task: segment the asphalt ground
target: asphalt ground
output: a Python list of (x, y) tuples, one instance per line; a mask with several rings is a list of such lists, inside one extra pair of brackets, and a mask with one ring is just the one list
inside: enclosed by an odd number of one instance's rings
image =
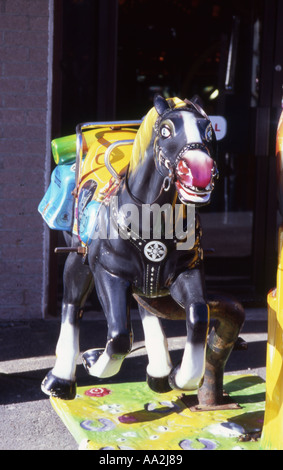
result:
[[(0, 450), (78, 450), (78, 445), (53, 409), (47, 396), (42, 393), (40, 386), (42, 380), (55, 363), (55, 350), (60, 328), (60, 323), (58, 319), (39, 320), (18, 322), (0, 322)], [(240, 336), (248, 343), (248, 349), (244, 351), (233, 351), (226, 365), (225, 373), (242, 374), (255, 374), (265, 379), (266, 348), (267, 336), (267, 309), (246, 309), (246, 321)], [(87, 375), (79, 358), (77, 374), (78, 386), (117, 383), (136, 381), (144, 381), (146, 376), (147, 357), (144, 346), (144, 338), (141, 324), (137, 312), (133, 312), (132, 319), (135, 340), (134, 345), (134, 351), (126, 358), (118, 375), (110, 379), (96, 379)], [(96, 347), (104, 347), (106, 340), (106, 322), (101, 313), (90, 312), (85, 315), (81, 325), (81, 351)], [(185, 323), (181, 321), (164, 321), (163, 326), (168, 339), (171, 357), (174, 363), (178, 363), (182, 356), (185, 338)]]

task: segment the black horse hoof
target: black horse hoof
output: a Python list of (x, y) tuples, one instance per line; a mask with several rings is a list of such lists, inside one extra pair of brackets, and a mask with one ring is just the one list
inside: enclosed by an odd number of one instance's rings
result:
[(168, 382), (171, 389), (176, 390), (180, 390), (176, 383), (176, 377), (178, 370), (179, 372), (180, 366), (179, 364), (178, 366), (173, 369), (170, 374), (168, 378)]
[(94, 349), (86, 351), (82, 356), (82, 361), (85, 368), (88, 374), (95, 377), (102, 378), (106, 378), (111, 377), (115, 375), (119, 372), (124, 359), (127, 354), (109, 354), (108, 351), (111, 348), (105, 349)]
[(131, 351), (132, 341), (131, 335), (126, 335), (122, 334), (109, 339), (105, 349), (98, 348), (96, 349), (91, 349), (85, 352), (82, 356), (83, 364), (89, 375), (100, 378), (107, 378), (116, 375), (119, 371), (126, 356)]
[(150, 389), (157, 393), (166, 393), (172, 390), (172, 388), (171, 388), (168, 380), (168, 376), (157, 378), (153, 377), (148, 374), (147, 375), (147, 383)]
[(41, 390), (47, 395), (52, 397), (59, 398), (65, 400), (73, 400), (76, 395), (76, 382), (61, 379), (57, 377), (50, 371), (47, 375), (43, 381), (41, 385)]
[(171, 388), (172, 389), (188, 391), (194, 391), (199, 389), (202, 385), (204, 380), (204, 376), (193, 378), (189, 381), (182, 387), (178, 386), (176, 382), (176, 376), (180, 369), (180, 365), (179, 365), (173, 369), (170, 374), (168, 378), (168, 381)]

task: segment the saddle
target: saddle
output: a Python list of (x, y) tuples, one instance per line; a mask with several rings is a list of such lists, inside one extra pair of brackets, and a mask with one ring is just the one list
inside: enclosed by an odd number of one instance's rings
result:
[(50, 185), (38, 208), (43, 218), (51, 229), (69, 231), (77, 235), (82, 243), (86, 245), (91, 244), (91, 238), (100, 206), (105, 199), (110, 197), (117, 188), (128, 167), (132, 151), (132, 146), (141, 121), (125, 121), (110, 123), (88, 123), (77, 126), (76, 134), (56, 139), (51, 142), (52, 155), (57, 166), (52, 173)]

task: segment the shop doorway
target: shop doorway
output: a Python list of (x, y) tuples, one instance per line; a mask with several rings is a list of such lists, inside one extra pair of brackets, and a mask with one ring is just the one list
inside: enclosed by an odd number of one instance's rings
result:
[[(265, 302), (267, 290), (273, 285), (276, 259), (276, 196), (272, 182), (275, 174), (271, 136), (275, 137), (271, 114), (272, 103), (266, 97), (272, 94), (265, 69), (271, 49), (277, 41), (276, 30), (271, 28), (278, 14), (276, 2), (253, 1), (191, 0), (184, 1), (172, 0), (138, 1), (120, 0), (118, 30), (117, 113), (118, 119), (142, 117), (151, 106), (154, 94), (158, 92), (166, 97), (177, 96), (183, 99), (197, 96), (209, 116), (219, 116), (225, 119), (227, 126), (225, 137), (219, 141), (218, 164), (220, 175), (210, 206), (200, 209), (204, 236), (206, 278), (209, 287), (236, 292), (246, 302)], [(281, 102), (280, 96), (274, 112), (278, 114)]]

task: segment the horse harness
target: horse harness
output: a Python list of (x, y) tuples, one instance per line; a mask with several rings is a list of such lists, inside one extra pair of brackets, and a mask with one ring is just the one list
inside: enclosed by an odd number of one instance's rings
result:
[[(160, 287), (160, 275), (165, 264), (168, 259), (168, 255), (176, 250), (177, 243), (184, 243), (187, 239), (187, 237), (180, 239), (176, 233), (172, 239), (164, 240), (148, 240), (143, 238), (125, 223), (121, 222), (121, 215), (115, 208), (110, 211), (111, 215), (111, 220), (119, 234), (134, 247), (140, 256), (144, 267), (143, 282), (143, 286), (136, 286), (137, 293), (150, 297), (155, 297), (168, 294), (168, 289)], [(198, 266), (203, 257), (201, 245), (201, 228), (198, 214), (195, 221), (195, 243), (192, 249), (188, 251), (192, 257), (188, 261), (187, 269), (193, 269)]]

